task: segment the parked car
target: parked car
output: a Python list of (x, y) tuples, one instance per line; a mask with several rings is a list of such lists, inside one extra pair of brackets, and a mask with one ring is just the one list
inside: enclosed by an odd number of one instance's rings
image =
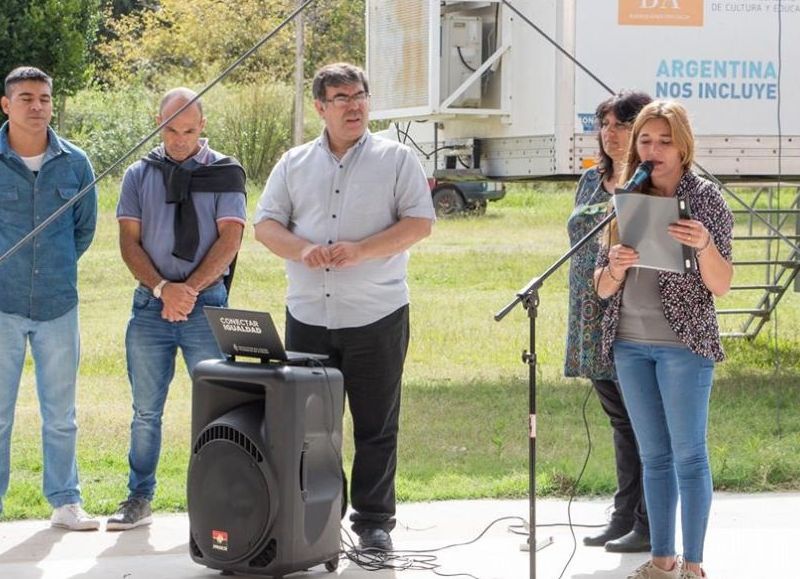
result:
[(488, 201), (494, 201), (505, 197), (505, 184), (501, 182), (484, 180), (472, 181), (463, 181), (453, 182), (428, 178), (432, 194), (433, 202), (437, 217), (444, 218), (467, 212), (480, 216), (486, 212)]

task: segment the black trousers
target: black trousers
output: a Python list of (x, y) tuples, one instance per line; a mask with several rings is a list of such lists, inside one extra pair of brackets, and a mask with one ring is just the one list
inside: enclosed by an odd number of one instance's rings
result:
[(612, 516), (612, 523), (631, 528), (644, 535), (649, 537), (649, 527), (643, 491), (642, 467), (632, 425), (620, 391), (616, 382), (609, 380), (591, 380), (598, 395), (601, 405), (608, 416), (613, 430), (613, 438), (615, 454), (618, 489), (614, 497), (614, 512)]
[(351, 517), (353, 531), (359, 533), (365, 528), (378, 527), (390, 531), (394, 528), (396, 507), (395, 482), (402, 374), (409, 341), (409, 308), (405, 305), (391, 314), (371, 324), (361, 327), (330, 330), (324, 327), (308, 325), (296, 320), (287, 311), (286, 334), (287, 349), (329, 355), (326, 366), (338, 368), (343, 373), (345, 394), (352, 417), (355, 449), (350, 485), (350, 499), (354, 512)]

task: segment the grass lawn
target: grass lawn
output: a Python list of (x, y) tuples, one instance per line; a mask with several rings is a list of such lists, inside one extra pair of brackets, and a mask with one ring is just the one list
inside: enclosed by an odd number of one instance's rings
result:
[[(499, 324), (491, 316), (568, 248), (564, 224), (571, 209), (573, 186), (545, 184), (530, 187), (512, 186), (506, 200), (490, 205), (486, 216), (438, 222), (432, 236), (413, 249), (409, 278), (412, 294), (412, 342), (406, 367), (397, 486), (400, 500), (525, 496), (527, 491), (527, 368), (519, 358), (528, 341), (528, 319), (520, 307)], [(716, 488), (746, 491), (800, 489), (800, 319), (798, 294), (789, 292), (763, 334), (754, 342), (726, 342), (729, 360), (718, 366), (713, 394), (710, 427), (710, 446)], [(79, 458), (83, 491), (89, 512), (110, 513), (126, 495), (130, 395), (124, 360), (124, 333), (134, 282), (119, 256), (114, 210), (117, 183), (103, 185), (97, 239), (80, 263), (82, 352), (79, 386)], [(538, 382), (538, 450), (537, 481), (541, 494), (566, 494), (572, 487), (588, 446), (580, 412), (589, 387), (588, 381), (562, 378), (567, 300), (567, 280), (565, 267), (543, 287), (537, 323)], [(13, 439), (11, 486), (5, 500), (6, 518), (46, 517), (50, 510), (41, 495), (41, 459), (40, 426), (31, 361), (27, 363), (20, 392)], [(168, 511), (185, 509), (185, 478), (189, 446), (190, 381), (181, 362), (170, 392), (164, 423), (164, 438), (155, 508)], [(271, 311), (282, 325), (285, 287), (282, 262), (256, 243), (248, 226), (231, 299), (231, 306)], [(593, 444), (591, 460), (577, 491), (583, 494), (613, 493), (615, 483), (610, 430), (593, 393), (586, 408)], [(725, 297), (721, 307), (755, 307), (753, 294)], [(737, 283), (760, 279), (764, 272), (737, 272)], [(750, 249), (736, 247), (737, 256), (758, 254), (752, 243)], [(259, 192), (255, 187), (250, 194), (251, 213)], [(345, 438), (346, 456), (350, 456), (350, 438)]]

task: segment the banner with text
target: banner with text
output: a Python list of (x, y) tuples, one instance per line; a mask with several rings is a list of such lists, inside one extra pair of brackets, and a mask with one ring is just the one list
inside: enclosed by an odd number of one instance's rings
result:
[[(796, 41), (800, 28), (800, 0), (761, 0), (739, 1), (683, 0), (579, 0), (576, 4), (576, 57), (613, 89), (642, 89), (655, 98), (679, 100), (689, 109), (696, 133), (707, 135), (777, 135), (777, 107), (780, 81), (782, 103), (782, 129), (784, 134), (800, 134), (800, 85), (800, 44)], [(576, 132), (587, 130), (586, 119), (609, 94), (581, 71), (576, 71)], [(782, 32), (782, 68), (779, 60), (779, 15)]]

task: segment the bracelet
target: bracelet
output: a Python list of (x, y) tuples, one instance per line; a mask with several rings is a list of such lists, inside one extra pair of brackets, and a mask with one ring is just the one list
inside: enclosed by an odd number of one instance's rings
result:
[(706, 243), (700, 248), (696, 249), (696, 255), (699, 256), (710, 246), (711, 242), (711, 235), (709, 232), (708, 237)]
[(624, 280), (624, 276), (620, 279), (615, 277), (612, 272), (610, 267), (607, 267), (606, 270), (609, 276), (612, 280), (618, 284), (621, 284)]

